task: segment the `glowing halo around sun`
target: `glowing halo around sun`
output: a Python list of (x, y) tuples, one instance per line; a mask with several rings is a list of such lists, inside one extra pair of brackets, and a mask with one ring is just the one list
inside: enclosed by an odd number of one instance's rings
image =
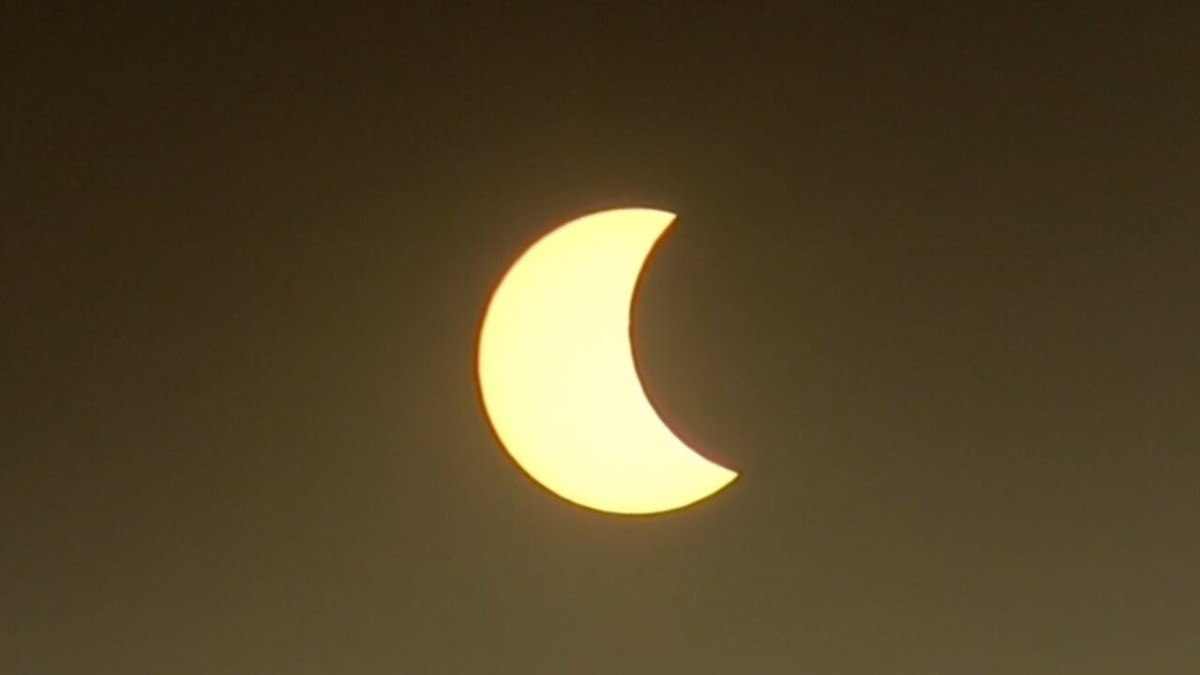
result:
[(498, 439), (516, 463), (536, 481), (565, 500), (593, 509), (622, 514), (648, 514), (679, 509), (714, 494), (737, 478), (738, 474), (699, 455), (674, 435), (659, 417), (646, 396), (635, 366), (630, 335), (632, 301), (639, 276), (656, 242), (675, 219), (675, 214), (654, 209), (628, 208), (595, 213), (568, 222), (533, 244), (509, 269), (494, 292), (486, 310), (478, 342), (477, 375), (484, 408)]

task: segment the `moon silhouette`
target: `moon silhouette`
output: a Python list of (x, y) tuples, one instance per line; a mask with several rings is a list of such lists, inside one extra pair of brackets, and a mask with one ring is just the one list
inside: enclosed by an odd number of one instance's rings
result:
[(664, 424), (648, 399), (637, 372), (630, 335), (632, 303), (639, 276), (655, 244), (675, 219), (674, 213), (644, 208), (626, 208), (599, 212), (570, 221), (538, 240), (511, 266), (494, 291), (486, 310), (478, 341), (477, 374), (485, 412), (499, 440), (516, 463), (538, 483), (568, 501), (597, 510), (623, 514), (652, 514), (682, 508), (716, 493), (737, 478), (738, 474), (695, 453)]

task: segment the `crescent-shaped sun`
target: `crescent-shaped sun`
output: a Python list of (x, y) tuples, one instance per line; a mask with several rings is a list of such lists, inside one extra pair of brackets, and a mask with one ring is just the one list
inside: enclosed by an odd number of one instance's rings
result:
[(479, 334), (477, 375), (485, 411), (502, 445), (520, 467), (545, 488), (572, 502), (601, 511), (626, 514), (650, 514), (681, 508), (713, 494), (733, 481), (738, 474), (695, 453), (663, 423), (645, 394), (636, 369), (630, 336), (632, 302), (639, 276), (655, 244), (676, 217), (671, 213), (654, 209), (630, 208), (598, 212), (566, 223), (532, 245), (508, 270), (490, 299)]

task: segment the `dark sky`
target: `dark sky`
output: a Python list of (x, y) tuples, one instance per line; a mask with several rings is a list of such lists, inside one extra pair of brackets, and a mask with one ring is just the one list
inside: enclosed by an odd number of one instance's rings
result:
[[(1200, 671), (1200, 17), (1195, 3), (1080, 3), (1075, 10), (1035, 3), (823, 4), (778, 13), (729, 3), (553, 3), (528, 12), (506, 2), (466, 11), (431, 3), (217, 5), (24, 2), (0, 14), (0, 338), (5, 356), (0, 398), (0, 670), (16, 674), (629, 674), (1193, 674)], [(644, 277), (633, 335), (646, 388), (677, 433), (744, 473), (731, 489), (693, 509), (655, 518), (614, 518), (560, 502), (515, 470), (493, 439), (478, 403), (473, 371), (476, 330), (491, 287), (522, 248), (554, 225), (592, 210), (629, 204), (665, 208), (681, 216)]]

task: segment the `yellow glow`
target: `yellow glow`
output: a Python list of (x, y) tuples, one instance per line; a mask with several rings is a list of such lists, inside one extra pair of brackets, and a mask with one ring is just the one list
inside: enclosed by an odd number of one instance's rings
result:
[(711, 495), (735, 479), (737, 474), (696, 454), (664, 425), (645, 395), (636, 370), (630, 338), (630, 310), (638, 277), (655, 243), (675, 218), (674, 214), (650, 209), (619, 209), (589, 215), (567, 223), (536, 242), (507, 272), (489, 302), (479, 338), (478, 375), (484, 406), (499, 439), (516, 462), (539, 483), (567, 500), (598, 510), (628, 514), (645, 514), (677, 509)]

